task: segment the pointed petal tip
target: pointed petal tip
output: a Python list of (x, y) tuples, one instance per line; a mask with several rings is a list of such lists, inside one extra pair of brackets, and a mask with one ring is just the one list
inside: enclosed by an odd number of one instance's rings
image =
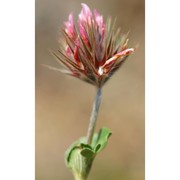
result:
[(73, 14), (73, 12), (70, 13), (68, 18), (70, 22), (72, 22), (74, 17)]
[(129, 52), (134, 52), (135, 50), (135, 48), (130, 48), (126, 50)]
[(116, 55), (123, 56), (121, 55), (125, 56), (123, 55), (128, 55), (134, 52), (135, 50), (135, 48), (130, 48), (126, 49)]
[(86, 12), (90, 11), (90, 9), (87, 4), (83, 3), (81, 3), (82, 9), (82, 11)]
[(88, 7), (89, 8), (87, 4), (83, 3), (81, 3), (81, 6), (84, 7)]
[(80, 15), (81, 16), (86, 16), (84, 17), (91, 16), (92, 16), (92, 13), (88, 5), (84, 3), (81, 3), (82, 9)]

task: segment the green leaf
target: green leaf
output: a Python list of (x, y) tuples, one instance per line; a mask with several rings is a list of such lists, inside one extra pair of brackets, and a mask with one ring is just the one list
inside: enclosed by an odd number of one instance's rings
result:
[(95, 154), (92, 150), (88, 149), (84, 149), (79, 153), (82, 153), (80, 154), (86, 158), (90, 159), (94, 157), (95, 155)]
[(66, 166), (70, 168), (70, 164), (69, 161), (70, 163), (70, 159), (72, 152), (76, 147), (77, 146), (80, 144), (80, 140), (77, 141), (70, 145), (70, 147), (66, 150), (65, 155), (65, 160)]
[(78, 141), (74, 142), (67, 150), (65, 154), (65, 160), (67, 167), (71, 169), (73, 174), (76, 179), (81, 180), (85, 180), (87, 177), (91, 168), (91, 166), (95, 156), (95, 154), (91, 146), (85, 143), (86, 139), (85, 137), (81, 137)]
[(67, 150), (65, 154), (65, 160), (67, 167), (71, 169), (75, 178), (85, 180), (87, 177), (91, 168), (93, 160), (97, 154), (98, 153), (104, 149), (107, 144), (108, 139), (112, 133), (111, 133), (109, 129), (105, 128), (103, 128), (98, 132), (100, 133), (95, 133), (92, 140), (92, 145), (86, 144), (86, 137), (82, 137), (77, 141), (72, 144)]
[(95, 140), (94, 141), (92, 145), (94, 148), (93, 148), (95, 151), (97, 153), (101, 151), (106, 147), (108, 140), (108, 139), (111, 135), (112, 134), (110, 130), (107, 128), (102, 128), (99, 132), (97, 137), (93, 139)]

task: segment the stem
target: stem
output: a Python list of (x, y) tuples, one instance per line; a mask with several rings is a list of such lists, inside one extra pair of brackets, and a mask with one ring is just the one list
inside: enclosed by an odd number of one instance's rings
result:
[(89, 144), (91, 144), (93, 135), (95, 130), (97, 119), (98, 114), (101, 101), (102, 92), (100, 87), (99, 89), (98, 87), (96, 97), (94, 102), (92, 111), (90, 119), (90, 121), (87, 134), (87, 144), (91, 145)]
[(79, 175), (76, 175), (74, 176), (75, 180), (86, 180), (86, 178), (83, 178), (83, 177)]

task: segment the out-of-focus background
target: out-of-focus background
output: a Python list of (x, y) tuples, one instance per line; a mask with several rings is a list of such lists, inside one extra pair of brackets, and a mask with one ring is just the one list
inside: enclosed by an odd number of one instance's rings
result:
[[(86, 134), (93, 101), (95, 94), (95, 88), (77, 79), (69, 77), (41, 66), (41, 64), (46, 64), (57, 67), (60, 67), (49, 53), (48, 49), (58, 49), (57, 39), (58, 40), (59, 29), (67, 19), (70, 12), (73, 12), (76, 18), (81, 10), (80, 0), (36, 0), (36, 180), (71, 180), (73, 177), (69, 170), (65, 167), (64, 160), (64, 152), (73, 141)], [(144, 156), (145, 152), (144, 135), (144, 111), (145, 107), (144, 102), (144, 90), (145, 80), (144, 70), (145, 60), (144, 35), (145, 29), (144, 0), (113, 0), (103, 1), (105, 0), (90, 1), (84, 0), (83, 2), (89, 5), (91, 9), (96, 8), (105, 18), (110, 15), (114, 18), (117, 17), (117, 26), (121, 26), (125, 33), (130, 30), (130, 45), (140, 44), (138, 50), (125, 62), (121, 68), (108, 82), (104, 87), (103, 92), (103, 98), (96, 129), (97, 131), (103, 126), (108, 127), (113, 133), (105, 150), (98, 155), (95, 160), (88, 180), (145, 180), (144, 174), (145, 164)]]

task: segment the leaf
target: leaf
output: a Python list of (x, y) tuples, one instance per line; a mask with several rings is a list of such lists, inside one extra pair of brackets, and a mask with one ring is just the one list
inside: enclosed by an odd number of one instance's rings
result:
[(91, 168), (91, 166), (95, 156), (95, 154), (91, 146), (85, 143), (86, 138), (84, 137), (81, 138), (70, 146), (66, 152), (65, 155), (65, 160), (67, 167), (71, 169), (74, 176), (74, 177), (78, 177), (78, 179), (80, 179), (85, 180), (87, 177)]
[(94, 149), (96, 153), (100, 152), (101, 151), (106, 147), (108, 140), (108, 139), (111, 135), (112, 134), (110, 130), (107, 128), (103, 128), (99, 131), (98, 135), (94, 141), (96, 141), (92, 144), (94, 144)]
[(108, 139), (112, 133), (111, 133), (109, 129), (105, 128), (103, 128), (98, 132), (100, 133), (95, 133), (93, 137), (92, 143), (91, 145), (87, 144), (86, 143), (86, 137), (82, 137), (71, 145), (67, 150), (65, 154), (65, 160), (67, 167), (71, 169), (73, 174), (74, 174), (74, 177), (79, 177), (79, 179), (86, 179), (89, 173), (94, 159), (97, 154), (98, 153), (104, 149), (107, 144)]
[(95, 152), (94, 154), (93, 150), (86, 148), (84, 149), (80, 152), (82, 156), (84, 156), (86, 158), (90, 159), (94, 157), (95, 156)]

